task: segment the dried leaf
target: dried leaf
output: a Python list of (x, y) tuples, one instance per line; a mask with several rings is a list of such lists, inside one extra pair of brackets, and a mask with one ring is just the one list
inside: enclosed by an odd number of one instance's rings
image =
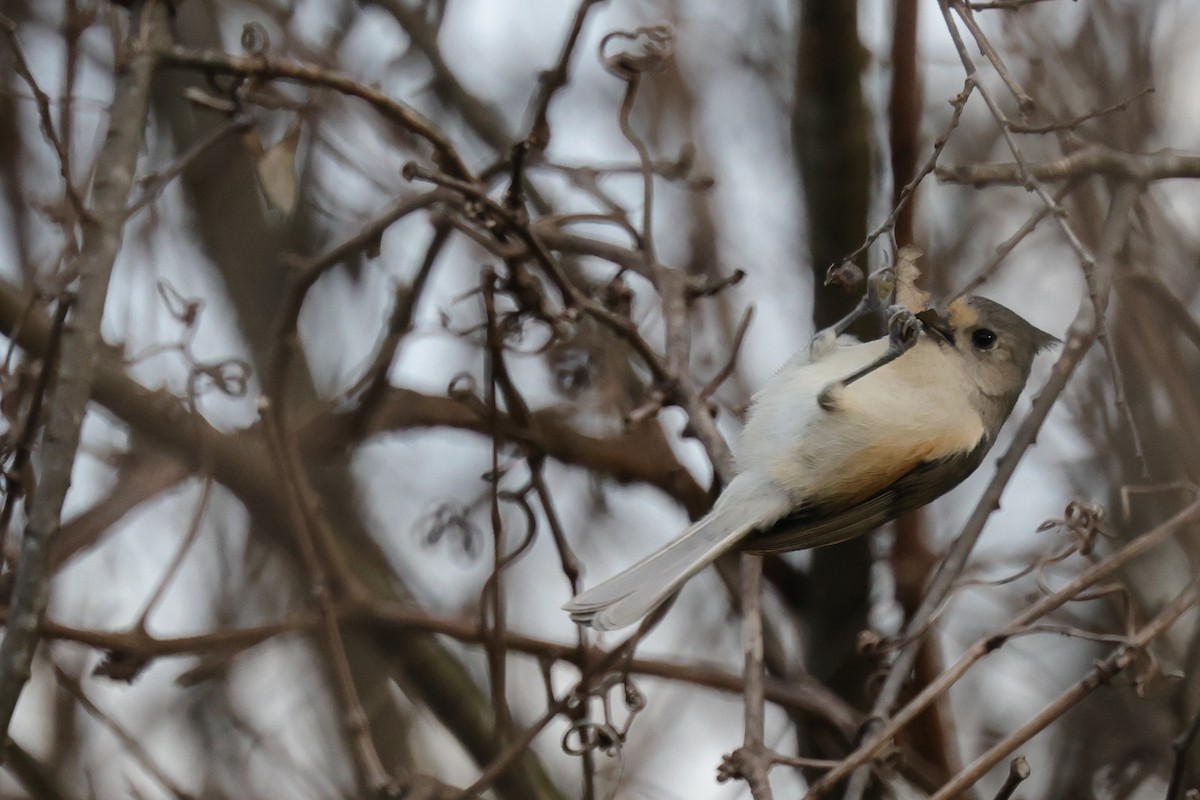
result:
[(257, 173), (260, 185), (268, 201), (271, 206), (289, 215), (294, 208), (297, 198), (297, 185), (295, 161), (300, 137), (300, 126), (295, 124), (280, 141), (265, 151), (257, 160)]
[(920, 248), (913, 245), (906, 245), (898, 251), (896, 258), (896, 265), (894, 270), (896, 277), (896, 302), (914, 311), (921, 311), (928, 308), (930, 294), (917, 288), (916, 284), (921, 272), (916, 262), (925, 254)]

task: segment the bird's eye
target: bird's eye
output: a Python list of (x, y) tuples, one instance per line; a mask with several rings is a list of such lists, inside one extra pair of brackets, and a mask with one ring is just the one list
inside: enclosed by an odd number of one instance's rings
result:
[(978, 350), (988, 350), (995, 346), (997, 338), (995, 332), (990, 329), (985, 328), (981, 328), (974, 331), (972, 335), (972, 343)]

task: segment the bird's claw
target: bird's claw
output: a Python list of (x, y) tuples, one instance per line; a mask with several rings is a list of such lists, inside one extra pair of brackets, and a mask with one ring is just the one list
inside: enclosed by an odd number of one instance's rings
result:
[(888, 323), (889, 341), (887, 350), (876, 360), (840, 381), (828, 385), (818, 394), (817, 401), (820, 407), (827, 411), (832, 411), (836, 406), (836, 392), (893, 361), (905, 353), (915, 345), (922, 329), (922, 323), (909, 308), (899, 305), (893, 305), (888, 308)]
[(903, 352), (913, 347), (916, 343), (922, 328), (921, 322), (913, 312), (905, 306), (893, 305), (888, 308), (888, 320), (889, 348)]

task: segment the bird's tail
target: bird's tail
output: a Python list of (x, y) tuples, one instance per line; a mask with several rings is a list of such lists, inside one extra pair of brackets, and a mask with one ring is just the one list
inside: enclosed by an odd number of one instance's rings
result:
[(667, 600), (689, 579), (734, 545), (752, 527), (744, 517), (721, 503), (716, 508), (668, 545), (629, 568), (604, 582), (579, 594), (563, 607), (574, 620), (599, 630), (615, 630), (635, 623)]

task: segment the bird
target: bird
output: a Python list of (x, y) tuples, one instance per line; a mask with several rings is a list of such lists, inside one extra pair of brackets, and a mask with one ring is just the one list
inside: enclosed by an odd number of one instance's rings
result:
[(975, 295), (957, 298), (942, 311), (914, 312), (901, 306), (889, 306), (888, 335), (865, 343), (843, 334), (846, 323), (817, 334), (809, 348), (794, 355), (752, 399), (736, 458), (735, 474), (708, 513), (667, 545), (611, 578), (578, 594), (563, 607), (576, 622), (600, 630), (616, 630), (636, 623), (674, 595), (685, 582), (724, 553), (735, 548), (752, 553), (784, 552), (830, 545), (867, 533), (905, 512), (927, 504), (961, 483), (980, 465), (1027, 383), (1036, 354), (1060, 341), (995, 301)]

